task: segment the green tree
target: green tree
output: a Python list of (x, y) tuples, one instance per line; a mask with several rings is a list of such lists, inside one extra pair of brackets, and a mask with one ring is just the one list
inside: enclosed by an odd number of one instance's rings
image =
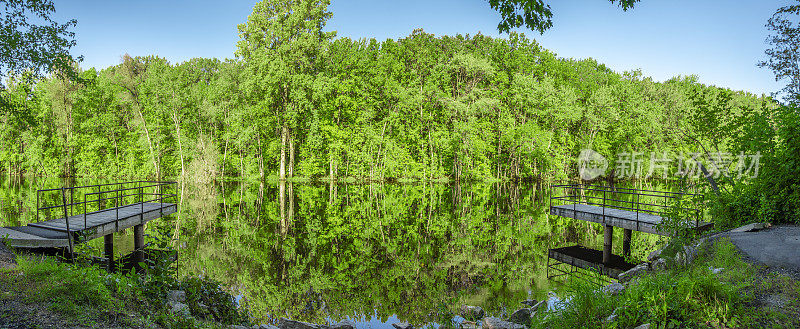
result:
[(264, 179), (263, 138), (264, 131), (269, 131), (274, 119), (280, 132), (280, 154), (278, 176), (283, 181), (287, 176), (287, 154), (289, 158), (288, 170), (290, 178), (293, 171), (295, 136), (293, 129), (298, 126), (299, 120), (311, 105), (309, 92), (314, 86), (317, 59), (324, 43), (334, 37), (336, 33), (321, 31), (331, 14), (328, 10), (329, 0), (265, 0), (256, 4), (247, 22), (238, 26), (241, 39), (237, 45), (237, 55), (242, 57), (246, 65), (245, 87), (254, 119), (258, 147), (261, 178)]
[(781, 90), (785, 95), (785, 101), (796, 107), (800, 105), (800, 64), (797, 59), (800, 47), (800, 5), (796, 4), (779, 8), (769, 20), (766, 26), (773, 34), (769, 36), (768, 43), (772, 46), (764, 52), (769, 56), (766, 60), (760, 62), (758, 66), (770, 68), (775, 74), (776, 81), (788, 80), (786, 86)]
[[(528, 28), (543, 33), (553, 26), (552, 19), (553, 14), (548, 4), (543, 0), (488, 0), (490, 6), (501, 14), (501, 21), (498, 25), (499, 32), (509, 32), (512, 28), (517, 28), (524, 25)], [(641, 0), (609, 0), (613, 3), (618, 2), (619, 6), (625, 11), (633, 7), (635, 3)]]

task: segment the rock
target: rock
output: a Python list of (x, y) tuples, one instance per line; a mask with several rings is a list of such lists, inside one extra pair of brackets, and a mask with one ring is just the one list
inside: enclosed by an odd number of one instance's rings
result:
[(406, 322), (399, 322), (401, 323), (396, 323), (392, 324), (393, 327), (397, 329), (414, 329), (413, 325)]
[(462, 321), (460, 325), (460, 328), (463, 329), (477, 329), (479, 328), (477, 323), (472, 321)]
[(643, 324), (634, 328), (635, 329), (649, 329), (651, 325), (649, 324), (651, 323), (645, 323), (647, 324)]
[(249, 329), (248, 327), (241, 325), (231, 325), (227, 327), (230, 329)]
[(180, 302), (176, 302), (174, 301), (168, 303), (170, 310), (171, 313), (176, 314), (187, 316), (191, 316), (191, 312), (190, 309), (188, 305)]
[(724, 268), (717, 268), (709, 267), (709, 269), (712, 273), (713, 274), (717, 274), (721, 273), (722, 270), (724, 270)]
[(602, 288), (602, 291), (607, 294), (613, 296), (622, 293), (625, 289), (626, 287), (619, 283), (613, 283), (611, 284), (606, 286)]
[(462, 305), (460, 311), (460, 315), (464, 318), (468, 320), (474, 321), (479, 320), (485, 316), (485, 311), (481, 307), (477, 306)]
[(525, 326), (511, 322), (505, 321), (501, 319), (493, 317), (484, 317), (481, 322), (482, 326), (482, 329), (524, 329)]
[(732, 233), (736, 233), (749, 232), (756, 231), (771, 227), (771, 223), (752, 223), (737, 228), (730, 231)]
[(186, 301), (186, 295), (185, 291), (181, 290), (171, 290), (167, 292), (167, 299), (168, 303), (171, 302), (178, 302), (182, 303)]
[(647, 272), (648, 266), (647, 262), (646, 263), (640, 264), (629, 270), (620, 274), (617, 278), (619, 282), (623, 283), (629, 281), (633, 278), (637, 276), (642, 275)]
[(521, 303), (530, 307), (535, 305), (537, 302), (537, 300), (533, 299), (529, 299), (527, 300), (521, 301)]
[(664, 258), (660, 258), (656, 260), (651, 264), (651, 268), (656, 271), (662, 271), (666, 269), (666, 260), (662, 259)]
[(652, 262), (660, 257), (663, 250), (664, 249), (659, 249), (650, 253), (647, 258), (648, 262)]
[(316, 324), (298, 321), (288, 319), (281, 317), (278, 322), (277, 327), (281, 329), (324, 329), (324, 327), (320, 325)]
[(527, 325), (530, 323), (531, 317), (531, 312), (530, 308), (521, 308), (512, 313), (509, 318), (508, 321), (519, 324)]
[(356, 324), (352, 321), (348, 319), (345, 319), (331, 326), (331, 329), (356, 329)]
[[(537, 303), (530, 308), (532, 314), (535, 314), (539, 309), (543, 307), (546, 309), (547, 309), (547, 302), (546, 300), (542, 300)], [(558, 298), (556, 297), (550, 297), (553, 298)]]
[(696, 248), (687, 245), (683, 247), (683, 250), (678, 252), (675, 256), (675, 261), (677, 265), (684, 266), (688, 266), (694, 261), (697, 256), (698, 252)]
[(262, 324), (260, 325), (255, 325), (250, 329), (279, 329), (279, 328), (273, 325), (267, 324)]

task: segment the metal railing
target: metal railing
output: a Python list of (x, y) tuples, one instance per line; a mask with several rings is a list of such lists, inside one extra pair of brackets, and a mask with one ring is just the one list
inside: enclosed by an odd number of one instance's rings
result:
[[(675, 210), (692, 214), (697, 228), (703, 213), (701, 207), (690, 207), (672, 204), (672, 201), (702, 197), (701, 194), (694, 193), (663, 191), (596, 185), (571, 184), (564, 184), (560, 185), (551, 185), (550, 190), (550, 209), (554, 202), (564, 204), (572, 204), (575, 213), (579, 204), (598, 206), (602, 207), (603, 225), (606, 221), (605, 209), (609, 208), (632, 211), (636, 213), (636, 225), (638, 230), (640, 222), (639, 215), (643, 213), (667, 217), (669, 210)], [(557, 195), (556, 191), (563, 191), (563, 195)]]
[[(41, 212), (45, 212), (45, 221), (54, 218), (47, 218), (52, 209), (62, 208), (67, 232), (70, 233), (70, 218), (75, 216), (76, 209), (80, 211), (78, 215), (83, 217), (84, 224), (83, 229), (88, 228), (87, 215), (95, 213), (114, 210), (116, 222), (119, 220), (119, 209), (125, 207), (139, 205), (142, 213), (144, 212), (144, 203), (160, 202), (159, 210), (163, 213), (163, 202), (168, 201), (175, 201), (177, 197), (177, 182), (171, 181), (131, 181), (124, 182), (57, 188), (37, 190), (37, 210), (35, 222), (40, 222)], [(60, 194), (60, 203), (43, 206), (42, 203), (53, 199), (47, 197), (55, 192)], [(173, 193), (166, 193), (171, 188)], [(69, 202), (66, 201), (69, 194)], [(114, 204), (110, 207), (106, 207), (110, 204)], [(75, 201), (76, 197), (80, 201)]]

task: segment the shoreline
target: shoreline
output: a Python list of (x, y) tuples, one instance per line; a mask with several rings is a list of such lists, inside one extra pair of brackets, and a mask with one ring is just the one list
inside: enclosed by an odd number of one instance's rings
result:
[[(558, 297), (572, 301), (556, 309), (548, 307), (546, 301), (532, 301), (503, 316), (482, 315), (478, 317), (470, 315), (472, 306), (462, 305), (461, 309), (451, 310), (453, 319), (464, 319), (451, 325), (463, 329), (520, 329), (527, 325), (531, 328), (559, 328), (576, 320), (571, 310), (576, 307), (584, 307), (587, 302), (597, 307), (578, 321), (589, 320), (586, 325), (608, 326), (615, 321), (626, 326), (639, 326), (647, 323), (630, 324), (631, 321), (654, 310), (647, 308), (634, 311), (621, 311), (618, 306), (643, 293), (665, 283), (677, 284), (676, 290), (695, 285), (710, 285), (708, 289), (720, 289), (713, 301), (728, 293), (745, 295), (752, 294), (753, 298), (731, 300), (733, 321), (740, 324), (763, 325), (758, 319), (764, 316), (777, 317), (786, 324), (796, 325), (800, 315), (800, 301), (786, 296), (793, 289), (800, 290), (797, 278), (755, 263), (731, 243), (729, 232), (718, 232), (690, 244), (696, 251), (688, 251), (685, 246), (664, 248), (655, 256), (649, 257), (648, 270), (600, 289), (576, 286), (574, 294)], [(101, 327), (127, 328), (144, 327), (181, 327), (188, 324), (196, 328), (342, 329), (355, 323), (337, 323), (316, 324), (286, 319), (275, 322), (278, 326), (252, 324), (250, 319), (240, 318), (241, 323), (219, 322), (195, 319), (196, 307), (177, 300), (158, 301), (164, 297), (147, 299), (144, 307), (156, 310), (153, 314), (114, 311), (106, 306), (100, 307), (100, 313), (69, 315), (42, 300), (31, 302), (31, 297), (21, 293), (37, 292), (31, 286), (42, 286), (55, 279), (51, 274), (28, 274), (43, 263), (58, 268), (69, 268), (66, 264), (53, 264), (45, 258), (34, 259), (30, 255), (9, 263), (9, 251), (0, 249), (0, 284), (4, 287), (0, 307), (6, 315), (0, 319), (0, 328), (26, 328), (32, 323), (45, 327), (49, 325), (68, 326), (72, 328)], [(234, 304), (230, 295), (209, 283), (210, 290)], [(420, 328), (430, 324), (405, 324), (398, 322), (399, 329)], [(700, 301), (695, 311), (709, 311), (714, 306)], [(110, 312), (122, 313), (112, 317), (96, 316)], [(108, 276), (98, 270), (85, 273)], [(772, 308), (778, 307), (778, 311), (768, 311), (765, 306)], [(726, 285), (737, 288), (728, 291)], [(750, 281), (749, 285), (741, 285), (745, 281)], [(684, 250), (676, 252), (669, 249)], [(661, 325), (657, 322), (650, 325)]]

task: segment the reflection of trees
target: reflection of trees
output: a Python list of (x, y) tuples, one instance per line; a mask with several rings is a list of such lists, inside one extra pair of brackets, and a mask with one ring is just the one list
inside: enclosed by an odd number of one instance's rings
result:
[(589, 245), (596, 242), (596, 237), (587, 235), (587, 226), (547, 215), (545, 197), (533, 187), (508, 184), (442, 185), (339, 185), (335, 197), (331, 197), (331, 186), (286, 184), (264, 189), (264, 203), (258, 203), (258, 186), (247, 185), (226, 189), (224, 206), (243, 209), (239, 219), (224, 220), (224, 211), (219, 213), (217, 237), (190, 233), (189, 248), (184, 253), (184, 272), (201, 273), (242, 289), (255, 317), (270, 318), (287, 315), (296, 319), (323, 322), (325, 318), (361, 317), (376, 312), (382, 319), (397, 313), (401, 319), (417, 323), (435, 320), (442, 304), (452, 309), (461, 301), (480, 305), (492, 312), (500, 312), (506, 307), (517, 307), (519, 300), (528, 298), (528, 288), (541, 298), (548, 284), (545, 278), (546, 248), (566, 243), (569, 236)]

